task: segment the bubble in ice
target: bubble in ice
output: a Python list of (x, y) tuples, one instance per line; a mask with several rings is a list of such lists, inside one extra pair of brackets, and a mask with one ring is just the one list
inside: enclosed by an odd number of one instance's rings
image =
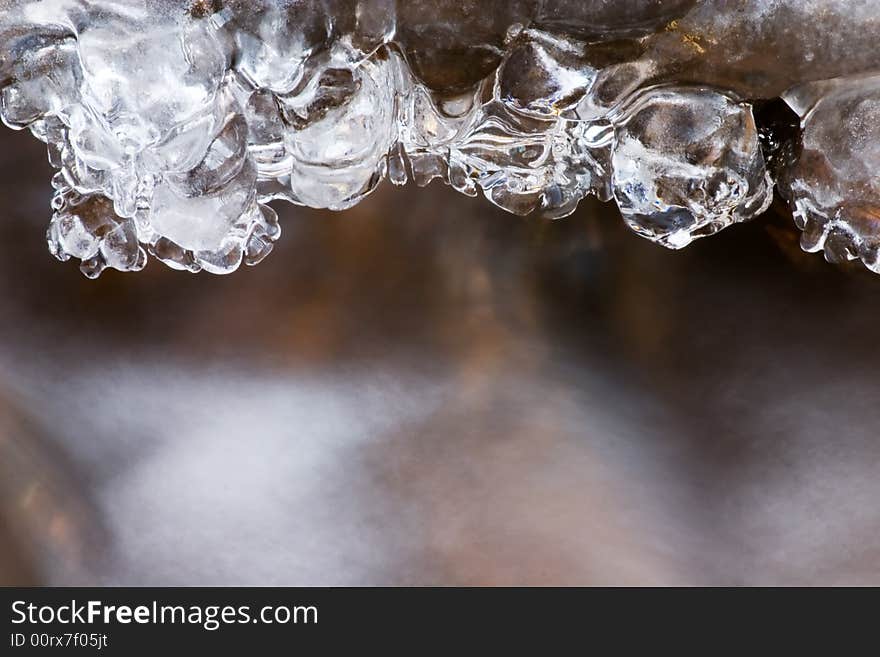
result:
[[(98, 276), (105, 268), (136, 272), (150, 256), (176, 269), (223, 274), (264, 259), (281, 233), (272, 200), (340, 211), (358, 203), (386, 178), (395, 184), (441, 182), (514, 213), (564, 218), (588, 195), (617, 202), (626, 224), (644, 238), (673, 249), (762, 214), (772, 200), (776, 177), (790, 203), (806, 250), (823, 250), (830, 261), (857, 259), (880, 271), (877, 184), (880, 55), (874, 45), (880, 33), (880, 12), (872, 0), (755, 0), (749, 3), (635, 0), (489, 0), (479, 3), (456, 0), (155, 0), (0, 0), (0, 119), (12, 129), (26, 129), (46, 144), (55, 173), (48, 243), (56, 258), (78, 260), (85, 275)], [(798, 112), (803, 133), (778, 131), (753, 110), (756, 102), (781, 96)]]

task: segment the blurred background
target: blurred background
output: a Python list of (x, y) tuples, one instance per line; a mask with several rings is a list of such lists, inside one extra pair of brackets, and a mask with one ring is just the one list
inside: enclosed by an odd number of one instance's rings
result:
[(383, 187), (351, 212), (335, 214), (279, 205), (284, 233), (273, 254), (259, 266), (225, 277), (179, 273), (153, 261), (138, 275), (109, 271), (92, 283), (45, 251), (51, 173), (42, 145), (27, 134), (2, 130), (0, 138), (0, 576), (2, 584), (207, 585), (880, 584), (880, 276), (828, 266), (821, 257), (801, 254), (784, 208), (674, 254), (628, 233), (612, 206), (586, 201), (572, 218), (555, 222), (516, 218), (437, 184), (426, 189)]

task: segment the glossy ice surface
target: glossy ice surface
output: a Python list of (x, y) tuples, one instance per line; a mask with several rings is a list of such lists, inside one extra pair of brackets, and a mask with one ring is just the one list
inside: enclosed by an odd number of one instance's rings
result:
[[(765, 212), (779, 181), (809, 250), (823, 250), (830, 261), (859, 259), (870, 269), (879, 270), (878, 97), (880, 6), (873, 0), (497, 0), (276, 0), (244, 1), (0, 0), (0, 117), (12, 128), (27, 128), (47, 145), (56, 173), (48, 242), (59, 259), (76, 258), (90, 278), (106, 269), (139, 270), (151, 254), (174, 268), (223, 274), (264, 259), (282, 231), (270, 202), (278, 198), (309, 207), (343, 210), (357, 203), (387, 177), (397, 185), (441, 180), (464, 194), (481, 195), (511, 213), (566, 217), (588, 194), (616, 201), (628, 226), (652, 241), (674, 249)], [(757, 102), (783, 97), (800, 129), (780, 134), (776, 122), (755, 111)]]

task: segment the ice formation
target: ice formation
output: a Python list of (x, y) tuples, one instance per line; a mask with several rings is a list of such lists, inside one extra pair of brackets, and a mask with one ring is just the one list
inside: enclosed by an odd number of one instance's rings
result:
[[(588, 194), (615, 201), (635, 233), (673, 249), (766, 211), (776, 186), (790, 203), (807, 251), (823, 250), (830, 261), (858, 259), (880, 274), (880, 98), (879, 3), (871, 0), (240, 0), (0, 0), (0, 119), (14, 129), (26, 128), (47, 144), (55, 174), (48, 247), (61, 260), (76, 258), (87, 277), (109, 268), (126, 271), (142, 269), (150, 255), (178, 269), (226, 273), (264, 259), (281, 233), (272, 200), (340, 211), (357, 203), (381, 182), (426, 184), (435, 179), (515, 213), (565, 217)], [(782, 97), (800, 124), (783, 132), (759, 110), (767, 99)]]

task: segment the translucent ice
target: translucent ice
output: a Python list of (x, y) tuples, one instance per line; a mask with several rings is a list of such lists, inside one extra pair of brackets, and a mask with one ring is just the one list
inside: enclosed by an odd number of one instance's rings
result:
[(752, 218), (763, 212), (772, 200), (772, 182), (766, 170), (751, 107), (716, 92), (702, 89), (674, 89), (660, 88), (638, 95), (616, 121), (612, 179), (614, 196), (628, 225), (637, 233), (671, 248), (682, 248), (697, 238), (714, 233), (734, 223)]
[(382, 51), (353, 70), (339, 69), (336, 75), (324, 77), (322, 85), (305, 93), (309, 96), (301, 106), (302, 127), (290, 126), (285, 132), (285, 145), (291, 159), (290, 181), (294, 198), (303, 205), (339, 210), (350, 207), (375, 188), (384, 172), (385, 159), (397, 136), (395, 70), (399, 62)]
[[(48, 245), (57, 258), (75, 258), (89, 277), (107, 268), (129, 271), (143, 268), (148, 254), (178, 269), (224, 273), (265, 258), (281, 231), (269, 202), (279, 199), (319, 208), (345, 209), (369, 194), (384, 178), (423, 185), (437, 178), (465, 194), (482, 196), (512, 213), (565, 217), (589, 194), (617, 202), (628, 226), (641, 236), (672, 249), (763, 213), (772, 198), (776, 177), (791, 204), (807, 250), (823, 249), (830, 260), (858, 259), (878, 270), (877, 190), (880, 56), (875, 46), (880, 30), (880, 5), (874, 0), (508, 0), (44, 0), (0, 0), (0, 118), (13, 129), (28, 129), (47, 145), (56, 174)], [(754, 109), (781, 95), (798, 114), (803, 126), (786, 131)]]
[(880, 120), (880, 77), (871, 77), (836, 82), (814, 90), (806, 89), (792, 93), (792, 103), (804, 111), (802, 151), (796, 164), (787, 172), (782, 181), (783, 190), (793, 205), (795, 222), (803, 231), (801, 246), (808, 251), (823, 251), (828, 261), (837, 262), (859, 259), (871, 270), (880, 273)]

